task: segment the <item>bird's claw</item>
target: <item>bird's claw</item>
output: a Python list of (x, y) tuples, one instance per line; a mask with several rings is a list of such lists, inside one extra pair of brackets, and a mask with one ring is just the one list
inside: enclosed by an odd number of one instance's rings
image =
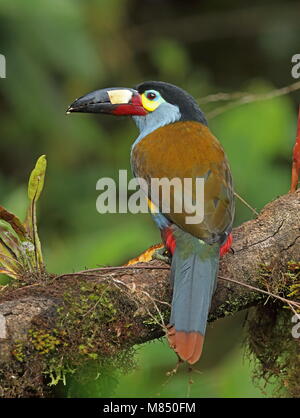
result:
[(164, 247), (157, 249), (153, 252), (152, 257), (152, 259), (156, 259), (164, 262), (168, 264), (172, 264), (171, 263), (172, 258), (170, 252)]

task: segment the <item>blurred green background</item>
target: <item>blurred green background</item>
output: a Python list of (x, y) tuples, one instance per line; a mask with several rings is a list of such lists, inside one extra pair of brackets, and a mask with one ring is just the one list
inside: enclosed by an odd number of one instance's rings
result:
[[(21, 216), (25, 215), (27, 178), (39, 155), (47, 154), (48, 168), (44, 192), (39, 207), (40, 234), (48, 271), (60, 273), (110, 264), (116, 265), (124, 262), (161, 239), (149, 215), (124, 214), (100, 215), (96, 212), (96, 183), (100, 176), (118, 178), (118, 169), (129, 169), (129, 148), (137, 133), (134, 124), (128, 119), (78, 115), (65, 116), (65, 109), (75, 98), (95, 89), (113, 86), (132, 86), (147, 79), (168, 81), (186, 89), (198, 99), (220, 92), (232, 93), (242, 91), (261, 93), (293, 83), (291, 75), (291, 56), (299, 52), (300, 27), (298, 20), (300, 9), (299, 0), (263, 1), (253, 0), (250, 5), (246, 0), (221, 2), (217, 1), (181, 0), (0, 0), (0, 52), (7, 57), (7, 78), (0, 81), (0, 203)], [(163, 340), (137, 347), (137, 369), (126, 375), (114, 370), (97, 371), (94, 365), (80, 373), (89, 376), (88, 384), (81, 384), (73, 377), (59, 395), (74, 397), (128, 396), (261, 397), (270, 396), (270, 390), (264, 393), (255, 387), (251, 380), (252, 363), (243, 359), (243, 326), (245, 312), (233, 318), (219, 321), (210, 326), (203, 356), (198, 366), (199, 372), (189, 373), (184, 366), (175, 377), (168, 379), (165, 374), (174, 367), (176, 359)], [(269, 201), (286, 192), (289, 187), (291, 152), (295, 136), (297, 107), (300, 100), (299, 91), (286, 96), (232, 108), (209, 120), (210, 128), (223, 144), (230, 160), (236, 191), (259, 210)], [(252, 217), (250, 211), (237, 202), (236, 225)], [(203, 103), (202, 109), (208, 114), (225, 102)]]

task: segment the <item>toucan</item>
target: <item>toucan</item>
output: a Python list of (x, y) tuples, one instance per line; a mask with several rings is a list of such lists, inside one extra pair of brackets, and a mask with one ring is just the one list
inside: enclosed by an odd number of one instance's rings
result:
[(154, 196), (148, 195), (150, 202), (157, 210), (152, 211), (153, 218), (159, 229), (166, 247), (172, 255), (171, 268), (171, 282), (173, 291), (171, 311), (167, 334), (170, 345), (182, 360), (192, 364), (196, 363), (201, 356), (209, 311), (213, 294), (215, 290), (220, 256), (230, 249), (232, 241), (231, 233), (235, 208), (232, 178), (228, 161), (222, 146), (210, 131), (204, 114), (193, 97), (184, 90), (174, 85), (159, 81), (146, 81), (133, 88), (114, 87), (94, 91), (77, 99), (69, 106), (67, 113), (80, 112), (131, 116), (140, 132), (133, 142), (131, 152), (131, 163), (133, 174), (149, 183), (151, 179), (178, 178), (183, 181), (187, 178), (192, 179), (192, 186), (190, 190), (192, 201), (196, 201), (196, 179), (203, 179), (204, 188), (203, 197), (204, 213), (198, 223), (187, 222), (191, 210), (174, 211), (174, 204), (168, 212), (163, 210), (162, 194)]

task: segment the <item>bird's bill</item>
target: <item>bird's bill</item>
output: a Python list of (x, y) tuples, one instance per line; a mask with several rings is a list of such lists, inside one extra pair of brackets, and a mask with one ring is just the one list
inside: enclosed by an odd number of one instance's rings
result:
[(86, 113), (98, 113), (118, 115), (133, 115), (142, 116), (148, 114), (147, 110), (143, 106), (141, 96), (136, 90), (128, 88), (108, 88), (106, 89), (96, 90), (77, 99), (71, 104), (67, 110), (67, 113), (79, 112)]

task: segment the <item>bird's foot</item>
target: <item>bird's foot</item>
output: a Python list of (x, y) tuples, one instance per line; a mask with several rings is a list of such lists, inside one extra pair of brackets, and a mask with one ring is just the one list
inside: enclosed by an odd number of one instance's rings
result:
[(149, 248), (137, 257), (130, 260), (125, 264), (126, 266), (135, 264), (137, 263), (148, 262), (154, 259), (155, 258), (154, 255), (158, 249), (159, 251), (160, 249), (165, 250), (165, 248), (163, 244), (161, 243), (159, 244), (157, 244)]
[(164, 262), (171, 265), (172, 257), (169, 251), (163, 246), (164, 247), (158, 248), (154, 251), (152, 255), (152, 259), (156, 259)]
[(176, 374), (180, 366), (183, 362), (183, 361), (178, 355), (178, 359), (176, 364), (174, 368), (171, 370), (167, 372), (166, 373), (167, 376), (170, 377)]

